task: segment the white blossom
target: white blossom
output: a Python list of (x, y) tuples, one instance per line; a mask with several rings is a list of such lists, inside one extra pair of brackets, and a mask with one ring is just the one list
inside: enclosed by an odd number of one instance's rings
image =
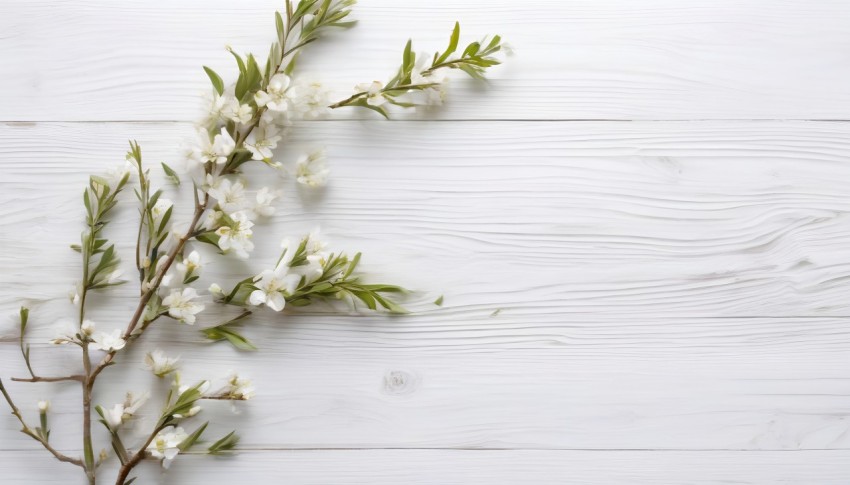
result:
[(281, 311), (285, 306), (285, 297), (284, 293), (289, 294), (295, 291), (300, 280), (300, 276), (295, 274), (289, 274), (289, 266), (280, 262), (274, 270), (265, 270), (254, 279), (254, 285), (258, 288), (252, 292), (249, 297), (249, 303), (256, 306), (265, 305), (269, 308), (275, 311)]
[(267, 124), (259, 127), (253, 130), (246, 141), (245, 146), (252, 154), (252, 160), (270, 160), (273, 155), (273, 151), (281, 139), (280, 131), (274, 124)]
[(279, 194), (272, 191), (267, 187), (263, 187), (255, 195), (256, 202), (252, 210), (258, 216), (268, 217), (274, 214), (275, 210), (273, 203), (275, 199), (279, 198)]
[(241, 377), (234, 373), (228, 377), (227, 386), (225, 393), (229, 398), (237, 400), (249, 400), (255, 395), (255, 389), (250, 380)]
[(224, 126), (212, 140), (208, 131), (202, 128), (198, 129), (196, 144), (191, 148), (190, 159), (201, 164), (209, 162), (213, 162), (217, 164), (224, 164), (229, 156), (235, 148), (235, 142)]
[(67, 319), (61, 319), (56, 323), (57, 331), (57, 336), (49, 342), (55, 345), (61, 345), (71, 343), (78, 343), (77, 333), (78, 329), (72, 321)]
[(92, 345), (94, 348), (108, 352), (114, 352), (122, 349), (126, 344), (125, 340), (124, 340), (120, 329), (116, 329), (109, 333), (105, 332), (99, 332), (92, 337)]
[(179, 357), (172, 358), (168, 357), (159, 349), (155, 349), (155, 350), (146, 354), (145, 359), (145, 363), (148, 369), (152, 371), (154, 375), (161, 378), (177, 370), (178, 368), (177, 364), (179, 360)]
[(129, 160), (121, 164), (115, 166), (109, 169), (106, 174), (105, 178), (109, 181), (109, 185), (113, 187), (117, 186), (118, 182), (136, 170), (136, 168)]
[(328, 256), (327, 250), (328, 243), (321, 238), (321, 230), (318, 228), (314, 228), (307, 237), (307, 242), (305, 246), (305, 251), (309, 257), (309, 255), (318, 255), (324, 258)]
[(221, 299), (225, 297), (226, 296), (221, 286), (216, 283), (213, 283), (209, 286), (208, 290), (212, 295), (213, 297), (217, 299)]
[(213, 230), (219, 227), (221, 218), (225, 214), (221, 211), (215, 210), (209, 210), (205, 216), (203, 226), (209, 229)]
[(40, 413), (46, 413), (49, 409), (50, 406), (50, 402), (45, 400), (41, 400), (43, 401), (38, 401), (37, 406)]
[(75, 306), (79, 306), (80, 302), (81, 302), (82, 284), (81, 282), (77, 282), (70, 290), (68, 295), (69, 299)]
[(83, 321), (80, 327), (81, 334), (87, 337), (91, 337), (95, 330), (96, 326), (94, 322), (87, 319)]
[(194, 324), (196, 320), (195, 315), (204, 309), (204, 305), (193, 300), (198, 297), (196, 290), (192, 288), (185, 288), (183, 289), (174, 289), (163, 299), (162, 304), (168, 307), (168, 314), (173, 318), (183, 323)]
[(228, 179), (223, 179), (215, 186), (208, 189), (207, 193), (218, 202), (218, 205), (224, 213), (231, 214), (244, 208), (247, 204), (244, 184), (240, 181), (232, 182)]
[(170, 199), (159, 197), (151, 210), (151, 214), (153, 218), (157, 227), (167, 211), (173, 207), (173, 203)]
[(310, 187), (321, 187), (327, 184), (328, 176), (330, 172), (326, 165), (326, 156), (324, 150), (319, 150), (307, 155), (305, 155), (299, 158), (296, 163), (296, 178), (297, 182)]
[(383, 84), (379, 81), (374, 81), (371, 83), (365, 83), (359, 84), (354, 88), (359, 92), (363, 92), (367, 93), (366, 99), (366, 103), (372, 106), (381, 106), (387, 101), (382, 92)]
[(138, 397), (135, 397), (133, 393), (128, 392), (123, 403), (117, 403), (110, 409), (103, 411), (105, 419), (109, 425), (110, 429), (114, 430), (130, 420), (135, 415), (138, 410), (148, 399), (150, 395), (147, 391)]
[(176, 264), (176, 269), (182, 281), (189, 277), (197, 274), (197, 272), (201, 267), (200, 254), (196, 251), (193, 250), (190, 254), (181, 261)]
[(226, 118), (228, 120), (236, 123), (247, 124), (252, 119), (254, 114), (251, 106), (247, 104), (240, 104), (238, 100), (234, 98), (229, 99), (222, 113)]
[(222, 251), (227, 252), (231, 250), (241, 259), (247, 259), (249, 251), (253, 250), (254, 245), (251, 240), (253, 223), (249, 218), (245, 211), (240, 211), (232, 214), (229, 217), (232, 223), (218, 228), (215, 233), (219, 236), (218, 246)]
[(293, 99), (293, 111), (297, 112), (303, 119), (314, 119), (319, 118), (327, 114), (330, 110), (329, 92), (320, 82), (312, 82), (308, 83), (300, 84), (294, 88), (297, 95)]
[(282, 73), (278, 73), (271, 78), (266, 91), (258, 91), (255, 95), (255, 100), (258, 106), (265, 106), (268, 110), (280, 112), (287, 112), (288, 104), (288, 97), (294, 93), (288, 89), (291, 81), (289, 76)]
[(163, 466), (167, 468), (172, 460), (180, 453), (179, 446), (183, 441), (187, 439), (189, 435), (184, 431), (182, 427), (174, 427), (176, 428), (164, 430), (159, 432), (147, 448), (148, 451), (154, 458), (163, 459)]

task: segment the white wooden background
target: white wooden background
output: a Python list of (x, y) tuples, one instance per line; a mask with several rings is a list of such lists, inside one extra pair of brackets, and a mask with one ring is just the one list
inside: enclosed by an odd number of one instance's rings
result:
[[(363, 0), (356, 10), (361, 25), (311, 47), (302, 72), (328, 82), (342, 98), (355, 83), (388, 77), (397, 66), (404, 41), (412, 35), (419, 50), (442, 48), (453, 20), (461, 20), (466, 39), (498, 31), (517, 51), (486, 88), (458, 78), (446, 108), (388, 123), (357, 111), (298, 126), (281, 159), (292, 160), (305, 146), (327, 145), (333, 171), (331, 186), (320, 196), (300, 194), (286, 180), (283, 207), (257, 238), (257, 259), (246, 268), (232, 262), (216, 275), (220, 282), (270, 263), (280, 236), (300, 234), (319, 223), (335, 248), (364, 251), (364, 269), (379, 279), (419, 289), (407, 303), (416, 313), (408, 317), (335, 315), (324, 309), (256, 319), (247, 332), (262, 351), (244, 355), (224, 346), (201, 346), (194, 330), (165, 323), (144, 338), (184, 357), (189, 377), (215, 377), (234, 367), (253, 377), (260, 394), (236, 416), (225, 406), (207, 405), (211, 436), (237, 427), (244, 436), (237, 457), (182, 457), (165, 476), (152, 463), (143, 468), (140, 483), (433, 484), (678, 484), (737, 483), (850, 484), (850, 36), (850, 4), (845, 0), (414, 0)], [(54, 323), (72, 310), (65, 296), (79, 270), (76, 254), (67, 249), (82, 229), (79, 195), (88, 173), (102, 171), (122, 160), (128, 139), (138, 139), (151, 162), (176, 160), (208, 83), (199, 65), (233, 72), (223, 44), (263, 53), (273, 34), (272, 13), (281, 2), (216, 0), (2, 0), (0, 15), (0, 311), (9, 316), (0, 350), (2, 377), (22, 374), (11, 316), (23, 298), (32, 308), (33, 363), (44, 375), (63, 371), (77, 362), (46, 344)], [(4, 412), (0, 421), (0, 483), (75, 483), (75, 469), (51, 461)], [(78, 391), (74, 385), (14, 384), (11, 388), (33, 420), (35, 400), (52, 397), (55, 446), (77, 451)], [(137, 349), (106, 375), (99, 401), (109, 405), (127, 390), (152, 386)], [(125, 321), (133, 306), (130, 286), (109, 304), (95, 302), (94, 317), (104, 328)], [(110, 230), (127, 255), (132, 208)], [(429, 304), (444, 293), (444, 307)]]

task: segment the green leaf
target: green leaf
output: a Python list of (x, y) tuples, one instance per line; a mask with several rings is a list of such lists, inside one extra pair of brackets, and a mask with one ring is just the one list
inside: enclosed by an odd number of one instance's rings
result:
[(237, 63), (240, 73), (241, 74), (245, 74), (246, 70), (245, 64), (241, 56), (231, 49), (227, 49), (234, 57)]
[(192, 433), (177, 446), (180, 451), (185, 451), (191, 448), (195, 444), (209, 424), (209, 422), (205, 422)]
[(165, 162), (161, 162), (162, 167), (167, 177), (173, 181), (176, 185), (180, 185), (180, 179), (178, 174), (169, 166)]
[(279, 41), (283, 43), (285, 35), (285, 31), (283, 19), (279, 11), (275, 11), (275, 20)]
[(222, 438), (211, 445), (208, 449), (208, 453), (213, 455), (217, 454), (221, 454), (231, 450), (235, 448), (239, 441), (238, 434), (237, 436), (234, 430)]
[(214, 88), (218, 95), (222, 95), (224, 90), (224, 83), (221, 77), (213, 70), (206, 66), (202, 66), (208, 76)]
[(361, 252), (357, 252), (349, 264), (348, 268), (343, 275), (343, 279), (348, 278), (354, 271), (359, 263), (361, 256)]
[(444, 297), (445, 296), (441, 295), (434, 301), (434, 304), (437, 306), (441, 306), (443, 305)]
[(19, 311), (20, 317), (20, 327), (21, 337), (22, 339), (28, 322), (29, 309), (27, 307), (21, 306)]
[(447, 60), (450, 55), (456, 51), (458, 45), (460, 33), (460, 27), (459, 22), (456, 22), (453, 30), (451, 35), (449, 45), (446, 50), (433, 64), (439, 64)]
[(205, 337), (211, 340), (216, 341), (226, 340), (236, 348), (240, 350), (248, 351), (257, 350), (257, 347), (252, 344), (249, 340), (228, 326), (228, 324), (225, 324), (205, 329), (201, 331)]
[(414, 60), (413, 54), (411, 50), (412, 48), (412, 39), (409, 39), (405, 47), (403, 54), (403, 68), (405, 72), (409, 72), (409, 68), (412, 67)]
[(351, 104), (353, 106), (357, 106), (372, 110), (382, 115), (385, 119), (389, 119), (389, 115), (385, 109), (381, 106), (374, 106), (367, 103), (365, 99), (362, 98)]

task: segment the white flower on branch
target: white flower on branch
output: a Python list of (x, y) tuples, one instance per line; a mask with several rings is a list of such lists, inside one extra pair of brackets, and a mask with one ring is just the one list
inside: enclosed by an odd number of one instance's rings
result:
[(326, 165), (326, 155), (323, 149), (301, 157), (296, 162), (296, 179), (298, 183), (311, 187), (321, 187), (326, 185), (330, 171)]
[(208, 290), (213, 297), (217, 300), (224, 298), (226, 296), (221, 286), (216, 283), (212, 283), (209, 287)]
[(132, 419), (135, 414), (138, 410), (148, 399), (150, 395), (147, 391), (137, 398), (131, 393), (127, 393), (124, 403), (116, 403), (111, 409), (103, 411), (104, 419), (107, 423), (110, 429), (115, 430), (125, 423)]
[(263, 187), (255, 195), (256, 202), (252, 210), (258, 216), (269, 217), (274, 214), (275, 210), (273, 203), (280, 195), (277, 193), (272, 191), (267, 187)]
[(278, 73), (269, 80), (268, 87), (266, 91), (259, 90), (255, 95), (255, 102), (260, 107), (265, 106), (269, 111), (283, 112), (287, 111), (289, 96), (294, 95), (294, 90), (289, 89), (291, 81), (289, 76), (282, 73)]
[(237, 123), (246, 124), (252, 119), (254, 114), (251, 106), (246, 104), (240, 104), (239, 101), (234, 98), (230, 98), (223, 111), (223, 114), (227, 120)]
[(229, 376), (227, 382), (227, 387), (224, 391), (224, 395), (230, 399), (237, 400), (249, 400), (255, 395), (255, 388), (250, 380), (241, 377), (235, 373)]
[(196, 251), (193, 250), (190, 254), (181, 261), (176, 264), (177, 271), (183, 281), (194, 276), (196, 276), (201, 267), (200, 254)]
[(249, 303), (256, 306), (264, 305), (275, 311), (281, 311), (285, 306), (285, 294), (290, 294), (295, 291), (300, 280), (300, 276), (295, 274), (289, 274), (289, 267), (282, 262), (273, 270), (266, 270), (256, 277), (253, 284), (258, 288), (252, 292), (249, 297)]
[(366, 103), (372, 106), (380, 106), (386, 103), (387, 100), (382, 92), (383, 87), (383, 83), (379, 81), (374, 81), (371, 83), (363, 83), (356, 85), (355, 89), (359, 92), (363, 92), (367, 93), (366, 99)]
[(73, 286), (68, 295), (69, 299), (75, 306), (79, 306), (80, 302), (81, 302), (82, 284), (78, 282)]
[(235, 148), (235, 142), (224, 126), (219, 133), (212, 140), (208, 131), (202, 128), (198, 128), (196, 144), (191, 148), (190, 159), (201, 164), (212, 162), (218, 164), (224, 164), (229, 156)]
[(330, 110), (329, 92), (320, 82), (310, 82), (308, 83), (299, 83), (294, 89), (297, 95), (293, 97), (293, 110), (297, 113), (304, 119), (317, 119), (327, 114)]
[(86, 319), (88, 320), (84, 320), (80, 327), (80, 334), (86, 337), (90, 337), (93, 335), (96, 328), (96, 324), (91, 320)]
[(280, 131), (274, 124), (265, 124), (253, 130), (246, 141), (245, 146), (252, 154), (252, 160), (270, 160), (273, 155), (273, 151), (281, 139)]
[(156, 202), (151, 210), (151, 213), (153, 217), (155, 226), (157, 226), (162, 219), (166, 212), (173, 207), (173, 202), (168, 199), (160, 197)]
[(208, 189), (207, 193), (218, 202), (218, 205), (224, 213), (231, 214), (244, 208), (247, 204), (244, 185), (241, 181), (232, 182), (228, 179), (222, 179), (217, 185)]
[(50, 401), (41, 400), (43, 401), (38, 401), (37, 406), (40, 413), (46, 413), (49, 409), (50, 405)]
[(195, 315), (200, 312), (205, 308), (203, 304), (193, 301), (199, 296), (194, 288), (185, 288), (183, 289), (174, 289), (163, 299), (162, 304), (167, 307), (169, 316), (179, 321), (190, 325), (195, 323), (196, 319)]
[(163, 460), (162, 464), (166, 469), (172, 460), (180, 453), (179, 446), (189, 435), (180, 427), (174, 427), (176, 428), (160, 431), (147, 448), (147, 451), (155, 458)]
[(179, 357), (172, 358), (168, 357), (159, 349), (155, 349), (155, 350), (146, 354), (144, 361), (148, 369), (152, 371), (155, 376), (162, 378), (178, 369), (178, 365)]
[(245, 211), (239, 211), (230, 215), (231, 224), (220, 227), (215, 231), (219, 238), (218, 245), (221, 250), (225, 252), (233, 251), (239, 259), (248, 259), (248, 253), (255, 247), (251, 239), (253, 233), (251, 229), (254, 224), (249, 218)]
[(100, 350), (108, 352), (114, 352), (123, 349), (126, 343), (122, 336), (121, 329), (116, 329), (109, 333), (105, 332), (100, 332), (96, 334), (91, 338), (93, 347)]

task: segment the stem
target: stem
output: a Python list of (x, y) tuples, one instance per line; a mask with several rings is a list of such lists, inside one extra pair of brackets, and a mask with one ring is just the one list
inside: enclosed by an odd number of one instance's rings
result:
[(128, 461), (121, 466), (116, 481), (116, 485), (123, 485), (128, 477), (129, 474), (136, 465), (138, 465), (145, 456), (147, 447), (151, 444), (157, 435), (165, 426), (159, 424), (149, 436), (144, 443)]
[(86, 473), (92, 485), (95, 481), (94, 475), (95, 471), (95, 465), (91, 429), (91, 396), (94, 382), (91, 376), (91, 362), (87, 345), (85, 343), (82, 348), (83, 354), (83, 361), (86, 379), (83, 384), (83, 445)]
[(8, 393), (1, 379), (0, 381), (0, 391), (11, 409), (12, 414), (18, 419), (22, 426), (21, 432), (41, 443), (44, 448), (60, 461), (68, 463), (85, 468), (85, 466), (81, 460), (77, 458), (72, 458), (63, 454), (52, 447), (48, 442), (31, 430), (24, 420), (19, 410)]
[(85, 375), (68, 375), (70, 376), (54, 377), (50, 377), (34, 376), (30, 378), (11, 378), (12, 381), (19, 382), (28, 382), (32, 383), (41, 382), (53, 382), (72, 381), (76, 381), (81, 383), (85, 382)]

